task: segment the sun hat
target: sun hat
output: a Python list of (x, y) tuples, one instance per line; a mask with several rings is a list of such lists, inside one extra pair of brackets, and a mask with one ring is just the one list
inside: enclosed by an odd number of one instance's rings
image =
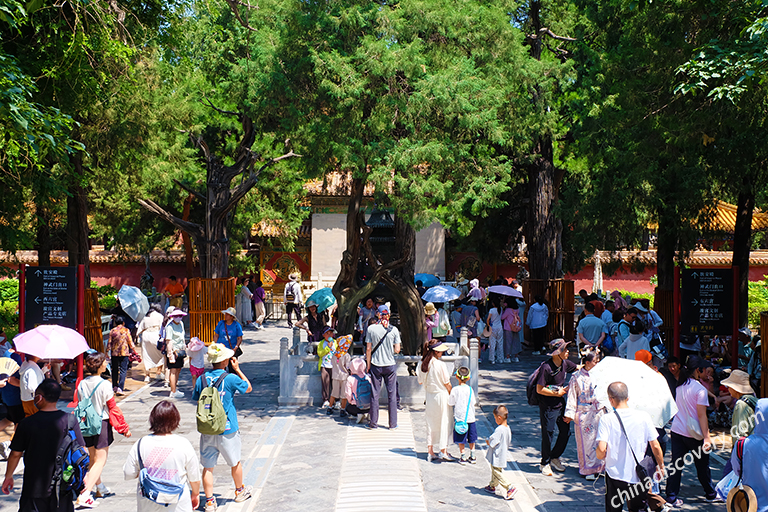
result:
[(313, 306), (317, 307), (317, 303), (313, 300), (309, 300), (308, 302), (307, 300), (306, 306), (307, 308)]
[(721, 384), (731, 388), (742, 394), (754, 394), (754, 391), (750, 384), (749, 374), (741, 370), (733, 370), (728, 378), (722, 381)]
[(757, 512), (758, 501), (754, 491), (749, 485), (735, 485), (730, 491), (727, 497), (726, 508), (727, 512)]
[(439, 341), (435, 344), (428, 345), (428, 349), (438, 352), (444, 352), (448, 350), (449, 350), (449, 348), (446, 344), (441, 341)]
[(636, 302), (634, 305), (634, 306), (637, 310), (641, 312), (646, 313), (648, 312), (648, 309), (643, 306), (640, 302)]
[(234, 351), (228, 348), (224, 345), (219, 343), (213, 343), (208, 348), (207, 355), (210, 363), (215, 364), (229, 359), (235, 355)]
[(234, 317), (236, 317), (236, 310), (234, 307), (230, 307), (226, 309), (221, 311), (221, 313), (226, 314), (228, 314)]
[(296, 273), (292, 273), (288, 275), (289, 279), (289, 280), (293, 281), (297, 281), (298, 279), (298, 274)]
[(462, 279), (456, 284), (461, 285), (465, 285), (469, 283), (469, 280), (465, 278), (463, 279)]
[(178, 317), (185, 316), (188, 314), (186, 313), (180, 309), (174, 309), (174, 310), (170, 312), (168, 316), (171, 317)]
[(559, 355), (566, 350), (570, 343), (561, 338), (550, 341), (550, 349), (553, 351), (547, 355), (551, 356)]
[(645, 350), (639, 350), (635, 352), (635, 357), (634, 355), (635, 360), (640, 361), (646, 364), (650, 363), (652, 360), (652, 355), (649, 351)]
[(325, 326), (323, 329), (321, 334), (324, 335), (329, 332), (334, 333), (336, 332), (336, 330), (329, 326)]
[(435, 314), (437, 310), (432, 302), (429, 302), (425, 305), (424, 310), (427, 315), (431, 315)]
[(384, 304), (383, 304), (378, 307), (378, 313), (381, 314), (385, 314), (389, 315), (390, 313), (389, 307)]

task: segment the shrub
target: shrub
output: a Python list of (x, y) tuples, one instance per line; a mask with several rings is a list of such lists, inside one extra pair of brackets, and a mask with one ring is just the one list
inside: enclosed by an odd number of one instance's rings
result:
[(18, 302), (19, 298), (19, 288), (18, 290), (19, 283), (18, 279), (14, 278), (10, 279), (5, 279), (0, 282), (0, 303), (11, 301), (14, 302)]
[(751, 326), (760, 327), (760, 313), (764, 311), (768, 311), (768, 276), (763, 276), (764, 280), (755, 282), (750, 281), (748, 285), (749, 302), (748, 303), (748, 322)]
[(0, 326), (5, 332), (8, 338), (11, 339), (18, 333), (18, 324), (19, 320), (18, 313), (18, 302), (11, 302), (9, 301), (0, 303)]

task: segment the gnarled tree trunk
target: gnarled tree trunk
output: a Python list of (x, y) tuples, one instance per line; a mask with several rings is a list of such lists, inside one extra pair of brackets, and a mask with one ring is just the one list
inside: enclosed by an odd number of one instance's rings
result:
[(755, 203), (755, 193), (751, 191), (740, 192), (737, 201), (737, 210), (733, 246), (732, 265), (739, 267), (739, 281), (733, 285), (738, 286), (739, 294), (739, 312), (738, 321), (740, 327), (746, 326), (748, 321), (748, 294), (749, 272), (749, 262), (752, 236), (752, 220)]
[(90, 287), (89, 249), (88, 198), (86, 190), (79, 181), (83, 173), (82, 158), (79, 153), (74, 159), (75, 175), (69, 189), (69, 195), (67, 199), (67, 230), (68, 265), (73, 267), (83, 263), (85, 270), (85, 279), (86, 287)]

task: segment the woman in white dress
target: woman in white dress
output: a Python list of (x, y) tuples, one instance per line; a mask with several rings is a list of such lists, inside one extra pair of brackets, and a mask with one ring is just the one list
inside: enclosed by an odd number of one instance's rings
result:
[(250, 279), (246, 277), (243, 280), (241, 289), (236, 299), (236, 310), (238, 322), (243, 326), (250, 325), (253, 320), (252, 300), (253, 294), (248, 287)]
[[(451, 388), (450, 379), (450, 373), (445, 363), (440, 360), (443, 354), (449, 348), (446, 344), (438, 340), (433, 339), (425, 343), (422, 361), (418, 366), (417, 375), (419, 383), (425, 385), (426, 399), (426, 405), (425, 412), (427, 427), (428, 462), (437, 458), (446, 461), (454, 460), (447, 452), (447, 447), (452, 426), (452, 414), (448, 401)], [(440, 453), (436, 456), (434, 450), (436, 444)]]
[(189, 440), (173, 433), (178, 428), (181, 416), (173, 403), (163, 400), (152, 409), (149, 418), (151, 434), (143, 437), (131, 448), (123, 468), (125, 480), (137, 479), (142, 467), (146, 468), (150, 477), (173, 481), (181, 485), (184, 489), (177, 502), (166, 505), (155, 502), (143, 496), (137, 483), (137, 512), (191, 512), (199, 507), (199, 495), (201, 479), (200, 465), (195, 450)]
[(164, 318), (159, 304), (153, 304), (148, 312), (137, 326), (137, 332), (138, 336), (141, 341), (142, 353), (142, 360), (145, 370), (145, 377), (144, 382), (150, 382), (151, 370), (156, 369), (156, 378), (159, 380), (163, 379), (164, 371), (163, 373), (164, 355), (157, 346)]

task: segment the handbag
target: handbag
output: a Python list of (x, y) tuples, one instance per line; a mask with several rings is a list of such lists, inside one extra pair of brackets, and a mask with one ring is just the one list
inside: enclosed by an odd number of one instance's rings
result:
[(456, 421), (454, 427), (455, 432), (460, 435), (464, 435), (468, 430), (468, 424), (467, 422), (468, 414), (471, 402), (472, 394), (472, 389), (470, 386), (470, 393), (468, 399), (467, 409), (463, 421)]
[[(242, 349), (238, 346), (234, 348), (234, 355), (233, 357), (237, 358), (243, 354), (243, 353)], [(226, 324), (224, 326), (224, 333), (227, 340), (227, 344), (231, 346), (231, 341)]]
[(641, 483), (645, 483), (648, 478), (655, 473), (656, 463), (652, 456), (645, 455), (641, 461), (638, 460), (634, 452), (620, 416), (614, 407), (614, 412), (618, 420), (636, 464), (635, 472)]

